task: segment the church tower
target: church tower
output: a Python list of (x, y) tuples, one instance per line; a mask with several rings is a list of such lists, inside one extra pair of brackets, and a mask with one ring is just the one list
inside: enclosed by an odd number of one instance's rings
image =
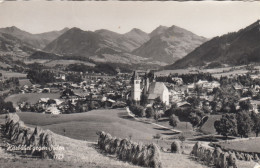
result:
[(139, 76), (137, 71), (135, 71), (132, 78), (132, 85), (131, 96), (132, 100), (136, 101), (140, 101), (141, 97), (141, 80)]

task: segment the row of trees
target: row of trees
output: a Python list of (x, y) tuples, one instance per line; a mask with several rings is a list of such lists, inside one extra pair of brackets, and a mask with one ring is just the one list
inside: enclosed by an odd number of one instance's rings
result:
[(260, 131), (260, 114), (257, 114), (253, 112), (250, 113), (249, 111), (243, 110), (236, 114), (224, 114), (220, 120), (215, 121), (214, 126), (218, 134), (220, 134), (226, 137), (231, 136), (235, 136), (239, 135), (242, 137), (247, 137), (249, 136), (251, 132), (254, 132), (257, 137)]
[(175, 82), (171, 80), (173, 79), (171, 78), (176, 77), (182, 78), (184, 84), (188, 84), (192, 83), (197, 82), (200, 80), (205, 80), (210, 81), (210, 82), (215, 80), (216, 82), (217, 80), (217, 79), (213, 77), (212, 76), (210, 73), (201, 73), (189, 74), (191, 73), (187, 74), (181, 74), (175, 73), (177, 74), (170, 74), (169, 76), (165, 77), (156, 77), (156, 81), (165, 82), (173, 83)]
[(147, 107), (145, 110), (144, 106), (146, 106), (148, 104), (147, 97), (142, 97), (139, 105), (135, 102), (131, 101), (127, 101), (129, 102), (127, 103), (132, 113), (139, 117), (153, 118), (157, 121), (163, 114), (163, 110), (164, 112), (166, 107), (165, 105), (160, 98), (161, 97), (157, 97), (154, 101), (151, 107)]
[(0, 81), (0, 91), (6, 90), (7, 89), (14, 88), (18, 86), (19, 86), (19, 79), (17, 78), (12, 77), (14, 78), (10, 78), (6, 80)]
[(55, 74), (48, 70), (31, 69), (30, 69), (27, 74), (27, 78), (33, 83), (44, 84), (52, 82), (55, 82), (55, 78), (54, 76)]
[(5, 114), (10, 112), (11, 113), (16, 111), (14, 107), (13, 108), (13, 103), (11, 102), (5, 102), (3, 98), (4, 97), (0, 97), (0, 111), (1, 109), (0, 114)]
[(70, 64), (66, 69), (67, 71), (82, 72), (88, 72), (103, 73), (111, 75), (116, 75), (117, 73), (117, 72), (114, 67), (106, 63), (102, 64), (104, 63), (100, 63), (95, 66), (96, 67), (86, 65), (84, 64)]
[[(179, 107), (178, 108), (176, 104), (173, 104), (170, 109), (166, 110), (164, 114), (167, 118), (168, 116), (170, 120), (174, 118), (177, 119), (179, 119), (183, 121), (190, 122), (194, 127), (198, 125), (204, 116), (206, 116), (206, 114), (201, 109), (197, 108), (190, 106), (192, 107), (182, 107), (184, 108)], [(177, 118), (173, 116), (177, 116), (179, 118)], [(178, 123), (178, 120), (177, 121)], [(171, 123), (170, 124), (171, 126)]]

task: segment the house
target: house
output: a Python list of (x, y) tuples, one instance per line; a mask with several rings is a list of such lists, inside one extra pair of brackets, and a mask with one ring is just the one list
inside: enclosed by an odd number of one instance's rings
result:
[(260, 86), (259, 85), (255, 85), (254, 88), (255, 92), (257, 92), (257, 94), (260, 90)]
[(186, 108), (190, 108), (191, 106), (191, 104), (186, 101), (182, 102), (178, 102), (177, 105), (179, 107)]
[(243, 87), (243, 86), (237, 83), (233, 85), (233, 87), (235, 90), (242, 91)]
[(195, 84), (199, 86), (204, 86), (202, 85), (208, 83), (208, 81), (206, 80), (200, 80)]
[(173, 82), (178, 85), (182, 85), (183, 83), (183, 82), (182, 78), (176, 77), (172, 77), (172, 82)]
[(50, 93), (50, 88), (43, 88), (42, 93)]
[(260, 108), (260, 101), (255, 100), (251, 100), (250, 102), (252, 106), (252, 111), (256, 113), (259, 113), (258, 108), (259, 106)]
[(188, 92), (193, 92), (195, 88), (195, 84), (193, 83), (191, 84), (190, 84), (187, 86)]
[(45, 113), (48, 114), (52, 114), (57, 115), (61, 113), (59, 109), (55, 106), (50, 106), (46, 108)]
[(211, 81), (213, 82), (207, 82), (202, 84), (202, 87), (206, 89), (208, 93), (209, 92), (212, 92), (214, 88), (216, 88), (220, 87), (220, 83), (215, 81)]

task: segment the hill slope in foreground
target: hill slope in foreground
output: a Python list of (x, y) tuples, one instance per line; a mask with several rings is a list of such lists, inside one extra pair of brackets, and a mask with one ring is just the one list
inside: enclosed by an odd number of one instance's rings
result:
[[(76, 133), (69, 136), (81, 136), (80, 139), (86, 139), (86, 137), (90, 137), (89, 139), (95, 141), (92, 142), (74, 139), (60, 135), (54, 133), (54, 137), (57, 143), (65, 148), (64, 155), (64, 159), (60, 161), (46, 160), (29, 158), (25, 158), (18, 155), (13, 155), (7, 154), (4, 148), (0, 148), (0, 163), (2, 167), (35, 167), (35, 163), (40, 167), (77, 167), (100, 168), (133, 168), (138, 167), (125, 162), (119, 161), (115, 156), (102, 154), (96, 147), (96, 137), (89, 135), (95, 134), (96, 129), (103, 127), (109, 130), (113, 136), (123, 137), (128, 136), (129, 129), (134, 131), (132, 140), (138, 142), (143, 138), (148, 138), (151, 144), (150, 137), (155, 134), (152, 130), (161, 131), (166, 131), (156, 129), (154, 125), (135, 121), (125, 115), (125, 110), (95, 110), (85, 113), (72, 114), (55, 116), (36, 113), (18, 113), (21, 119), (29, 126), (39, 125), (45, 129), (49, 129), (57, 133), (63, 134), (63, 132), (59, 132), (59, 130), (63, 130), (63, 126), (68, 125), (72, 130), (66, 130), (66, 135), (71, 131)], [(194, 161), (190, 159), (188, 154), (176, 154), (165, 152), (161, 152), (161, 158), (164, 168), (186, 168), (190, 167), (197, 168), (206, 168), (206, 166)], [(238, 166), (242, 168), (253, 167), (256, 162), (239, 162)], [(4, 114), (0, 118), (0, 123), (4, 124)], [(0, 140), (1, 147), (6, 140), (1, 137)], [(117, 119), (117, 124), (106, 128), (107, 126), (111, 125), (111, 122), (116, 122)], [(194, 142), (188, 145), (192, 146)], [(114, 133), (111, 129), (115, 129)], [(136, 132), (138, 128), (140, 132)], [(91, 128), (87, 128), (93, 125)], [(191, 150), (189, 147), (187, 150)], [(80, 123), (83, 125), (78, 125)]]

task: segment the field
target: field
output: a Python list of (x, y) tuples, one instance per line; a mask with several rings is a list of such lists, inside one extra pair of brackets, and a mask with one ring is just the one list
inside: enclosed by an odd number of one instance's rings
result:
[(32, 84), (29, 79), (19, 79), (19, 85), (21, 86), (28, 85), (26, 86), (31, 86)]
[(164, 70), (157, 72), (155, 72), (155, 76), (166, 76), (170, 74), (176, 74), (174, 73), (183, 74), (192, 74), (200, 72), (201, 73), (208, 73), (212, 74), (213, 77), (220, 78), (222, 76), (231, 76), (236, 74), (239, 75), (244, 74), (248, 72), (249, 71), (244, 68), (246, 67), (240, 66), (236, 66), (234, 70), (230, 71), (232, 67), (217, 68), (209, 69), (199, 69), (195, 68), (191, 69), (184, 69), (168, 70)]
[(246, 140), (245, 139), (239, 140), (239, 139), (234, 141), (230, 141), (224, 142), (225, 141), (218, 143), (221, 147), (222, 147), (226, 149), (241, 151), (246, 152), (255, 152), (260, 153), (260, 138), (250, 138)]
[(10, 68), (11, 66), (5, 63), (1, 62), (0, 63), (0, 67), (3, 68)]
[(214, 74), (211, 75), (216, 78), (220, 78), (222, 75), (222, 77), (227, 76), (228, 77), (236, 75), (242, 75), (247, 73), (249, 71), (247, 70), (236, 70), (234, 71), (226, 72)]
[(176, 73), (181, 74), (196, 73), (198, 72), (194, 72), (188, 69), (178, 69), (176, 70), (162, 70), (164, 71), (155, 72), (155, 76), (166, 76), (170, 74), (175, 74)]
[(43, 64), (49, 61), (49, 60), (38, 59), (35, 59), (31, 60), (24, 60), (24, 63), (27, 64), (31, 64), (36, 63)]
[(21, 78), (26, 78), (26, 74), (20, 73), (12, 72), (1, 70), (0, 71), (1, 74), (2, 72), (2, 76), (8, 78), (14, 77)]
[(200, 131), (206, 134), (216, 134), (216, 131), (214, 127), (214, 123), (215, 121), (220, 119), (221, 117), (221, 115), (210, 115), (208, 119), (203, 125), (200, 130), (202, 130)]
[(95, 66), (95, 64), (83, 61), (73, 60), (53, 60), (51, 61), (45, 62), (44, 65), (49, 67), (53, 67), (59, 64), (65, 66), (67, 66), (71, 64), (83, 64), (89, 66), (93, 66), (91, 67)]
[[(175, 134), (170, 137), (172, 139), (179, 139), (177, 138), (181, 135), (180, 134), (184, 136), (186, 137), (184, 138), (192, 138), (194, 135), (199, 134), (197, 132), (193, 131), (192, 124), (191, 126), (190, 122), (180, 121), (178, 122), (177, 126), (173, 128), (172, 126), (169, 125), (169, 119), (167, 117), (163, 117), (159, 119), (157, 123), (158, 124), (168, 128), (172, 128), (176, 130), (178, 130), (182, 132), (179, 134)], [(143, 119), (145, 121), (156, 122), (152, 119), (145, 119), (147, 118)]]
[(13, 102), (14, 107), (15, 106), (19, 106), (16, 104), (20, 101), (24, 101), (29, 102), (32, 104), (36, 103), (40, 98), (48, 98), (55, 99), (60, 97), (60, 94), (58, 93), (27, 93), (23, 94), (15, 94), (10, 96), (5, 99), (5, 101), (9, 101)]
[[(140, 166), (135, 166), (126, 162), (120, 161), (113, 155), (104, 154), (97, 149), (95, 143), (89, 141), (97, 141), (95, 131), (100, 129), (109, 132), (114, 136), (129, 138), (127, 134), (132, 133), (132, 140), (138, 142), (147, 140), (151, 144), (151, 136), (157, 132), (161, 133), (169, 131), (158, 129), (153, 125), (133, 120), (127, 116), (126, 110), (122, 109), (118, 109), (116, 110), (94, 110), (90, 112), (56, 116), (52, 115), (47, 115), (35, 113), (18, 113), (21, 119), (30, 126), (39, 125), (43, 128), (52, 130), (54, 132), (59, 133), (54, 135), (57, 143), (65, 148), (64, 155), (64, 159), (61, 161), (45, 160), (20, 157), (16, 155), (12, 155), (4, 152), (3, 148), (0, 148), (0, 164), (4, 167), (14, 167), (18, 166), (27, 167), (33, 167), (37, 164), (37, 167), (77, 167), (100, 168), (106, 167), (113, 168), (137, 168)], [(189, 151), (184, 154), (175, 154), (167, 152), (161, 152), (161, 159), (164, 168), (187, 168), (191, 167), (196, 168), (206, 168), (207, 166), (197, 162), (190, 158), (189, 153), (192, 148), (188, 147), (196, 143), (187, 141), (184, 147)], [(252, 168), (256, 163), (251, 161), (252, 162), (237, 161), (238, 165), (238, 168)], [(4, 123), (4, 115), (0, 115), (0, 123)], [(62, 132), (64, 127), (66, 127), (66, 133)], [(64, 134), (69, 137), (62, 136)], [(76, 138), (72, 140), (70, 137)], [(186, 125), (185, 127), (182, 129), (186, 129)], [(0, 142), (2, 141), (0, 137)]]
[(174, 134), (171, 130), (165, 130), (150, 124), (146, 124), (141, 122), (137, 122), (127, 115), (126, 109), (114, 109), (112, 110), (95, 110), (83, 113), (71, 114), (67, 114), (55, 116), (28, 112), (19, 113), (20, 118), (27, 124), (32, 125), (39, 125), (45, 129), (49, 129), (59, 134), (68, 136), (69, 137), (82, 140), (94, 141), (98, 140), (97, 139), (96, 131), (103, 131), (108, 132), (114, 136), (122, 138), (127, 138), (131, 137), (133, 140), (142, 141), (153, 140), (153, 136), (158, 133), (166, 138)]

